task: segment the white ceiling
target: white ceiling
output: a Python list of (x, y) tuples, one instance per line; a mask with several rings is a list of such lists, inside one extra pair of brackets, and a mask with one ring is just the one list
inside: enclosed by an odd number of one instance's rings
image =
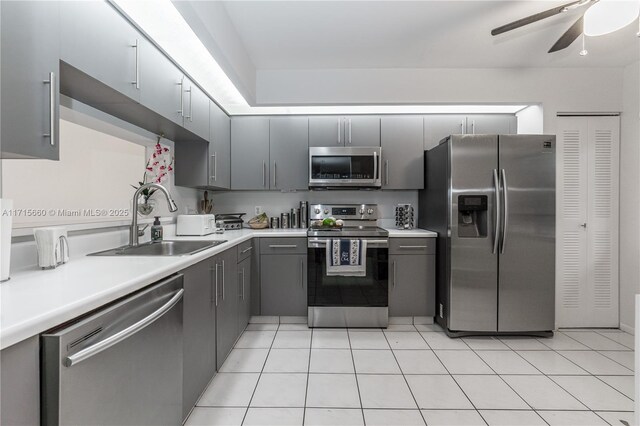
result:
[(490, 36), (490, 30), (495, 27), (569, 1), (477, 1), (224, 1), (229, 18), (256, 69), (397, 68), (422, 68), (567, 67), (623, 66), (638, 60), (640, 43), (636, 34), (638, 27), (637, 22), (613, 34), (587, 39), (588, 57), (578, 56), (580, 39), (563, 51), (552, 54), (545, 53), (579, 16), (579, 11), (574, 10), (496, 37)]

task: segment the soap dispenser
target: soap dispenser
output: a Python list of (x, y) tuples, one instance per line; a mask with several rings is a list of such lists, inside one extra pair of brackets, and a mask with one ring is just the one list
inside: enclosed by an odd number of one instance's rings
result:
[(163, 238), (163, 228), (160, 222), (160, 216), (155, 216), (155, 219), (151, 228), (151, 240), (152, 242), (161, 241)]

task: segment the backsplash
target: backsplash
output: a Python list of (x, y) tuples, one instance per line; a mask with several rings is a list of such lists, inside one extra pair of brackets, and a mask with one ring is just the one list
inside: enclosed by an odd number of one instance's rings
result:
[(363, 203), (378, 204), (381, 217), (385, 226), (392, 226), (395, 222), (395, 206), (400, 203), (411, 203), (415, 209), (416, 219), (417, 215), (418, 191), (324, 191), (275, 192), (261, 191), (239, 191), (219, 193), (208, 192), (214, 203), (213, 211), (217, 214), (222, 213), (246, 213), (245, 222), (255, 216), (255, 206), (261, 206), (263, 211), (269, 216), (278, 216), (284, 212), (289, 212), (291, 208), (299, 207), (299, 201), (308, 201), (310, 205), (320, 203), (330, 203), (359, 204)]

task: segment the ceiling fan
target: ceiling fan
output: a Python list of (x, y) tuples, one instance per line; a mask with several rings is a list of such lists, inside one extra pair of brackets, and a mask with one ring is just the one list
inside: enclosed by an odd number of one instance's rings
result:
[[(595, 36), (605, 34), (621, 28), (634, 21), (638, 16), (638, 1), (590, 0), (576, 0), (515, 21), (491, 30), (491, 35), (495, 36), (568, 11), (580, 8), (584, 9), (577, 20), (556, 42), (549, 50), (548, 53), (556, 52), (567, 48), (582, 34)], [(588, 18), (589, 29), (585, 32), (585, 18)], [(580, 55), (585, 55), (587, 51), (583, 49)], [(597, 4), (598, 7), (591, 8)]]

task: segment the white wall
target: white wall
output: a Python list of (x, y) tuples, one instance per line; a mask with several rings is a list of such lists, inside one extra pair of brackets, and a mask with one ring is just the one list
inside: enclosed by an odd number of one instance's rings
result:
[(620, 315), (621, 327), (627, 330), (633, 329), (635, 323), (634, 318), (634, 312), (635, 294), (640, 293), (640, 111), (639, 107), (640, 99), (640, 61), (626, 67), (624, 71), (624, 84), (623, 105), (621, 118), (620, 181)]
[(462, 104), (483, 103), (540, 104), (544, 111), (544, 133), (555, 133), (555, 119), (557, 112), (585, 112), (620, 111), (622, 107), (622, 80), (623, 70), (619, 68), (579, 68), (461, 69), (345, 69), (323, 70), (257, 70), (257, 105), (307, 105), (368, 104), (412, 104), (427, 103)]
[(518, 134), (544, 134), (544, 113), (541, 105), (531, 105), (521, 110), (516, 113)]

